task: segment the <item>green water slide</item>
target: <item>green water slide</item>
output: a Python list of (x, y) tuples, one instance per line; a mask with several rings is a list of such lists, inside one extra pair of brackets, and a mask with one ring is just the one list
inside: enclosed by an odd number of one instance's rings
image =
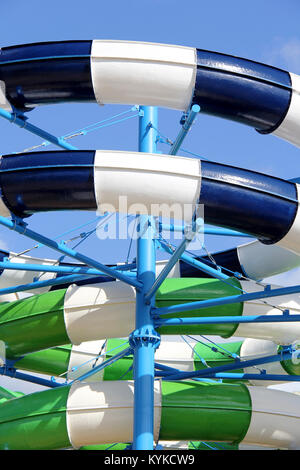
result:
[[(77, 344), (102, 338), (127, 337), (134, 328), (135, 308), (135, 292), (133, 288), (122, 283), (110, 282), (79, 287), (72, 285), (68, 288), (37, 295), (21, 300), (0, 304), (0, 336), (6, 345), (7, 358), (16, 358), (25, 354), (70, 343)], [(241, 284), (233, 278), (227, 283), (212, 279), (175, 278), (165, 280), (156, 295), (156, 303), (158, 307), (235, 295), (240, 292)], [(274, 323), (251, 325), (242, 325), (228, 323), (216, 325), (211, 324), (188, 326), (165, 326), (158, 329), (161, 334), (194, 334), (217, 335), (228, 338), (234, 335), (248, 337), (247, 330), (251, 338), (269, 339), (274, 329)], [(183, 312), (176, 315), (178, 317), (241, 316), (246, 314), (253, 304), (245, 302), (218, 306)], [(280, 323), (276, 324), (276, 338), (279, 344), (290, 342), (300, 336), (298, 322), (291, 322), (287, 325)], [(270, 307), (265, 302), (254, 306), (258, 314), (274, 310), (274, 300)], [(298, 312), (298, 304), (295, 299), (292, 313)]]
[[(158, 380), (155, 383), (154, 406), (154, 440), (179, 441), (177, 440), (216, 442), (234, 444), (262, 444), (280, 448), (292, 448), (300, 443), (299, 423), (300, 415), (300, 396), (283, 392), (238, 384), (179, 382), (170, 382)], [(108, 381), (95, 383), (78, 383), (15, 398), (5, 399), (1, 402), (0, 431), (0, 449), (56, 449), (72, 447), (78, 449), (88, 445), (106, 444), (110, 442), (126, 443), (132, 442), (134, 381)], [(275, 402), (277, 413), (273, 414)], [(266, 424), (261, 427), (261, 419)]]
[[(133, 289), (120, 283), (113, 282), (80, 287), (75, 286), (0, 305), (0, 335), (7, 348), (7, 357), (16, 360), (15, 367), (22, 369), (54, 375), (62, 375), (68, 371), (68, 378), (74, 378), (84, 372), (80, 365), (85, 362), (91, 367), (96, 362), (103, 361), (126, 347), (126, 341), (113, 337), (120, 334), (120, 325), (125, 336), (133, 329), (135, 297)], [(132, 413), (133, 403), (132, 356), (125, 357), (94, 377), (95, 382), (85, 383), (76, 382), (54, 389), (21, 397), (12, 397), (1, 402), (0, 433), (0, 447), (4, 449), (51, 449), (71, 447), (80, 448), (86, 445), (105, 445), (109, 442), (126, 443), (132, 440)], [(183, 440), (192, 441), (221, 442), (234, 445), (239, 443), (268, 445), (283, 448), (291, 448), (299, 443), (300, 396), (290, 394), (288, 402), (285, 393), (244, 384), (169, 382), (157, 380), (155, 396), (155, 439), (171, 441)], [(200, 343), (179, 345), (163, 341), (156, 354), (156, 361), (183, 370), (197, 370), (210, 366), (232, 363), (236, 357), (248, 357), (246, 341), (262, 341), (255, 338), (225, 344), (210, 348)], [(228, 284), (212, 279), (166, 279), (157, 293), (156, 303), (158, 307), (233, 295), (242, 285), (232, 278)], [(159, 332), (165, 335), (186, 333), (216, 335), (227, 338), (235, 334), (238, 329), (238, 324), (196, 325), (192, 331), (183, 327), (161, 328)], [(242, 316), (247, 308), (246, 304), (238, 303), (181, 313), (177, 316)], [(288, 373), (298, 373), (297, 368), (278, 363), (280, 368)], [(268, 422), (268, 431), (262, 435), (261, 418)], [(267, 338), (269, 325), (260, 325), (260, 332), (265, 329)], [(277, 352), (279, 346), (272, 342), (271, 350)], [(274, 415), (273, 400), (280, 412)], [(295, 325), (289, 324), (292, 333)], [(93, 343), (94, 348), (84, 349)], [(274, 434), (273, 429), (280, 430)]]

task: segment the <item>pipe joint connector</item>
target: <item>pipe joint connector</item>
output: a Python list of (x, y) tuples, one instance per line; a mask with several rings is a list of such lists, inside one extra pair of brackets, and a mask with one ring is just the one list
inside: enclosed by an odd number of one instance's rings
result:
[(130, 334), (129, 339), (129, 343), (132, 348), (135, 348), (139, 346), (150, 346), (156, 349), (159, 347), (160, 343), (160, 336), (153, 327), (149, 326), (145, 327), (143, 327), (135, 330)]

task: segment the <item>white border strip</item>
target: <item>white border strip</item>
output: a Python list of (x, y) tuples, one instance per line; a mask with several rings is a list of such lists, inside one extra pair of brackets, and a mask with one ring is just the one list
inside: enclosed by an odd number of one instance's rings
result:
[[(68, 434), (70, 442), (75, 449), (85, 445), (104, 444), (110, 442), (132, 442), (133, 438), (133, 425), (134, 385), (134, 381), (109, 381), (107, 382), (88, 384), (78, 383), (74, 383), (71, 387), (67, 402), (67, 424)], [(161, 394), (161, 381), (154, 381), (154, 440), (157, 441), (159, 437), (162, 401)]]
[(290, 105), (287, 114), (285, 118), (281, 124), (273, 133), (275, 135), (295, 145), (296, 146), (300, 147), (300, 76), (293, 73), (289, 73), (290, 75), (292, 86), (292, 93)]
[[(296, 184), (298, 204), (297, 209), (296, 215), (292, 225), (288, 232), (280, 241), (275, 244), (287, 249), (299, 255), (300, 253), (300, 214), (299, 205), (300, 185)], [(299, 131), (300, 133), (300, 126)], [(299, 115), (300, 117), (300, 112)]]
[(97, 150), (95, 154), (94, 176), (96, 200), (98, 209), (102, 212), (106, 211), (133, 214), (139, 213), (181, 220), (191, 221), (195, 209), (198, 202), (201, 186), (201, 160), (182, 157), (172, 157), (168, 155), (133, 152), (109, 151), (101, 151)]
[(300, 445), (300, 400), (298, 396), (288, 392), (252, 387), (248, 387), (251, 398), (252, 406), (252, 413), (251, 422), (246, 435), (242, 442), (248, 444), (262, 444), (277, 447), (291, 449), (299, 449)]
[(135, 289), (131, 286), (119, 281), (114, 282), (108, 282), (101, 284), (93, 284), (85, 286), (70, 285), (66, 292), (64, 302), (64, 318), (66, 330), (71, 343), (77, 345), (84, 341), (91, 341), (108, 338), (117, 338), (128, 336), (129, 332), (134, 330), (135, 324)]
[(91, 54), (91, 72), (95, 96), (99, 104), (107, 103), (148, 105), (183, 110), (188, 110), (194, 91), (197, 67), (197, 56), (195, 48), (163, 44), (113, 40), (93, 40)]

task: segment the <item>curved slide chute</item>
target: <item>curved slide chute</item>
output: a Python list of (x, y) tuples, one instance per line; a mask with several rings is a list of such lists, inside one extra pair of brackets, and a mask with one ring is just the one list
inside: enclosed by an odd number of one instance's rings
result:
[[(0, 304), (0, 336), (6, 344), (7, 357), (11, 358), (32, 352), (68, 343), (77, 344), (88, 341), (109, 338), (127, 337), (135, 328), (135, 288), (120, 282), (107, 282), (103, 284), (84, 286), (72, 285), (68, 288), (38, 295), (17, 301)], [(300, 322), (275, 323), (270, 322), (262, 324), (241, 323), (237, 324), (228, 323), (213, 325), (173, 325), (158, 327), (160, 334), (194, 334), (217, 335), (227, 338), (233, 336), (270, 340), (278, 344), (291, 344), (300, 338)], [(161, 307), (200, 300), (236, 295), (245, 284), (232, 278), (228, 283), (212, 279), (172, 278), (165, 280), (156, 295), (156, 306)], [(284, 311), (289, 308), (290, 312), (296, 315), (300, 314), (300, 299), (298, 294), (272, 298), (270, 305), (265, 298), (264, 302), (254, 301), (204, 308), (178, 314), (174, 317), (225, 316), (234, 316), (238, 318), (243, 316), (265, 314), (284, 315)], [(264, 286), (254, 286), (254, 291), (264, 291)]]
[[(189, 449), (187, 448), (206, 450), (212, 446), (200, 442), (174, 441), (161, 441), (161, 445), (165, 448), (172, 448)], [(124, 450), (128, 447), (128, 443), (115, 443), (113, 444), (106, 444), (81, 446), (78, 450)], [(0, 386), (0, 405), (10, 400), (24, 396), (24, 394), (20, 392), (13, 392)], [(229, 450), (237, 449), (239, 444), (230, 444), (222, 443), (222, 448), (225, 448)], [(12, 444), (7, 441), (6, 442), (2, 441), (0, 445), (2, 449), (9, 450)], [(18, 449), (20, 446), (24, 447), (24, 442), (20, 445), (21, 439), (20, 439), (19, 443), (15, 442)], [(50, 416), (49, 422), (51, 422), (51, 415), (49, 412), (49, 418)], [(213, 444), (218, 448), (218, 443)], [(50, 438), (48, 441), (48, 445), (50, 445)]]
[[(299, 414), (300, 397), (293, 394), (283, 392), (238, 384), (222, 384), (155, 381), (154, 412), (154, 440), (200, 440), (232, 442), (241, 442), (247, 444), (257, 443), (277, 447), (293, 449), (300, 445)], [(133, 381), (109, 381), (107, 382), (87, 384), (78, 383), (32, 394), (2, 403), (0, 422), (0, 449), (54, 449), (99, 444), (110, 442), (132, 442), (133, 423)], [(274, 413), (274, 403), (276, 403), (276, 413)], [(16, 433), (16, 423), (19, 429)]]
[(299, 235), (300, 227), (298, 205), (298, 185), (292, 182), (235, 167), (188, 158), (154, 154), (142, 154), (135, 152), (105, 151), (59, 151), (3, 156), (0, 163), (0, 187), (2, 192), (1, 215), (25, 217), (37, 212), (55, 210), (111, 210), (130, 213), (140, 212), (155, 215), (170, 216), (170, 209), (184, 220), (190, 221), (193, 214), (198, 205), (204, 205), (206, 223), (218, 225), (250, 234), (266, 244), (276, 244), (300, 255)]
[(27, 110), (39, 105), (66, 102), (96, 102), (101, 105), (108, 103), (150, 105), (182, 110), (187, 110), (191, 104), (199, 104), (203, 112), (240, 122), (253, 127), (262, 133), (273, 133), (299, 146), (300, 79), (298, 75), (270, 66), (253, 61), (224, 54), (188, 47), (150, 43), (106, 40), (94, 40), (92, 41), (68, 41), (30, 44), (2, 48), (0, 58), (0, 78), (7, 102), (6, 106), (9, 110), (12, 105), (18, 108)]
[[(256, 280), (262, 280), (291, 270), (300, 266), (300, 256), (294, 252), (287, 249), (283, 248), (277, 244), (268, 245), (256, 240), (230, 249), (214, 253), (209, 257), (207, 256), (200, 259), (213, 266), (216, 265), (224, 268), (225, 273), (231, 272), (241, 274), (249, 279)], [(181, 276), (185, 277), (185, 272), (188, 277), (196, 277), (198, 270), (186, 264), (182, 264), (181, 271)], [(209, 275), (201, 273), (202, 278)]]

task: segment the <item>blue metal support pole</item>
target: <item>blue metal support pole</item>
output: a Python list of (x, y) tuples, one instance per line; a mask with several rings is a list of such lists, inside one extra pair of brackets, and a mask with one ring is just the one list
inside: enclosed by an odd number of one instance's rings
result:
[[(203, 263), (183, 253), (180, 258), (180, 259), (184, 261), (188, 264), (202, 271), (211, 275), (216, 278), (222, 280), (226, 280), (231, 278), (220, 271), (214, 268), (212, 268), (205, 263)], [(160, 245), (164, 251), (171, 254), (173, 253), (173, 249), (164, 242), (160, 240), (157, 240)]]
[[(222, 227), (209, 227), (205, 225), (204, 228), (204, 233), (207, 234), (221, 236), (231, 236), (249, 238), (253, 238), (253, 236), (240, 232), (229, 229), (222, 228)], [(185, 228), (184, 226), (171, 224), (160, 223), (159, 222), (158, 227), (159, 232), (165, 231), (172, 232), (179, 232), (184, 233)]]
[(60, 383), (55, 381), (44, 379), (40, 377), (20, 372), (13, 368), (8, 368), (4, 366), (5, 367), (0, 367), (0, 375), (2, 375), (21, 380), (28, 382), (33, 383), (47, 387), (53, 388), (58, 387), (65, 385), (64, 383)]
[(1, 108), (0, 109), (0, 116), (12, 123), (36, 135), (57, 146), (64, 149), (69, 150), (76, 150), (77, 148), (69, 144), (62, 138), (58, 138), (47, 132), (34, 125), (27, 122), (26, 118), (21, 116), (23, 114), (18, 115), (15, 113), (11, 113)]
[(176, 155), (181, 146), (183, 141), (191, 127), (197, 115), (200, 111), (200, 106), (198, 105), (193, 105), (190, 111), (189, 112), (186, 120), (182, 126), (182, 128), (179, 133), (176, 139), (172, 145), (170, 151), (169, 150), (169, 155)]
[[(143, 286), (136, 296), (136, 328), (130, 336), (129, 341), (134, 351), (134, 418), (133, 441), (133, 450), (153, 450), (154, 414), (154, 356), (155, 350), (159, 343), (159, 336), (155, 331), (151, 314), (151, 309), (154, 304), (154, 295), (148, 305), (143, 297), (152, 285), (155, 279), (155, 224), (152, 217), (141, 215), (139, 219), (139, 235), (137, 241), (137, 279)], [(141, 115), (139, 119), (139, 152), (156, 153), (156, 132), (152, 126), (157, 127), (157, 107), (141, 107)]]
[(200, 270), (209, 274), (218, 279), (223, 280), (227, 280), (231, 277), (227, 275), (222, 272), (221, 269), (213, 268), (207, 265), (207, 264), (195, 259), (189, 255), (183, 254), (181, 257), (182, 260), (188, 264)]
[(85, 380), (110, 365), (127, 355), (128, 355), (132, 354), (132, 350), (130, 347), (123, 350), (121, 351), (97, 366), (93, 367), (91, 370), (83, 374), (82, 375), (71, 382), (68, 384), (71, 385), (77, 381), (81, 381)]
[[(39, 281), (35, 281), (31, 283), (23, 284), (15, 286), (4, 288), (0, 288), (0, 296), (6, 294), (14, 293), (19, 292), (23, 292), (39, 288), (52, 286), (75, 282), (88, 279), (92, 282), (95, 277), (100, 275), (103, 277), (112, 278), (104, 274), (104, 275), (99, 271), (94, 270), (85, 268), (83, 274), (73, 274), (56, 277), (52, 279)], [(45, 272), (72, 272), (72, 268), (65, 267), (65, 270), (61, 271), (46, 269)], [(38, 265), (30, 265), (31, 268), (35, 267), (35, 269), (26, 269), (29, 271), (38, 271)], [(127, 273), (129, 277), (137, 278), (135, 273)], [(21, 263), (16, 265), (20, 266), (18, 270), (26, 270)], [(75, 273), (78, 269), (80, 273), (80, 268), (75, 268), (74, 271)], [(85, 270), (92, 271), (92, 275), (85, 271)], [(120, 271), (113, 268), (111, 268), (117, 272)], [(10, 269), (16, 269), (11, 267), (10, 267)], [(44, 269), (40, 270), (44, 272)], [(45, 266), (40, 266), (43, 268)]]
[(62, 284), (70, 283), (74, 283), (88, 278), (86, 276), (78, 275), (71, 275), (67, 276), (62, 276), (54, 279), (42, 281), (37, 281), (30, 283), (25, 284), (6, 288), (0, 288), (0, 296), (2, 295), (19, 292), (25, 292), (39, 288), (45, 287), (49, 287)]
[(186, 228), (182, 225), (167, 224), (159, 222), (158, 225), (158, 231), (160, 232), (164, 231), (173, 232), (179, 232), (183, 234), (185, 229)]
[(180, 371), (173, 374), (167, 374), (166, 376), (168, 380), (185, 380), (196, 378), (202, 378), (206, 377), (210, 378), (218, 373), (224, 373), (229, 371), (233, 371), (239, 369), (243, 369), (249, 367), (257, 366), (261, 365), (280, 361), (284, 361), (292, 359), (293, 355), (293, 351), (288, 348), (282, 351), (278, 354), (263, 357), (240, 361), (241, 360), (236, 360), (235, 362), (221, 366), (213, 367), (208, 367), (210, 368), (194, 371), (186, 372)]
[(209, 376), (217, 379), (228, 380), (246, 380), (244, 381), (251, 380), (268, 381), (285, 382), (296, 382), (300, 381), (300, 375), (288, 375), (278, 374), (256, 373), (216, 373)]
[[(264, 373), (255, 373), (251, 374), (245, 373), (220, 373), (210, 374), (209, 377), (201, 378), (197, 378), (193, 377), (191, 380), (207, 382), (205, 381), (213, 382), (225, 380), (230, 380), (247, 381), (251, 380), (277, 382), (300, 382), (300, 375), (293, 375), (273, 374), (269, 374), (262, 372)], [(169, 372), (165, 371), (155, 371), (155, 377), (164, 379), (165, 380), (177, 380), (175, 375)]]
[[(278, 288), (266, 288), (260, 292), (247, 293), (238, 295), (222, 297), (220, 298), (200, 301), (190, 302), (182, 304), (173, 305), (168, 307), (154, 308), (152, 313), (157, 316), (195, 310), (202, 308), (215, 307), (215, 306), (231, 304), (254, 300), (269, 298), (285, 295), (300, 293), (300, 285), (293, 286)], [(232, 322), (232, 319), (236, 317), (226, 317), (219, 320), (219, 323), (227, 322), (227, 319), (232, 318), (228, 322)], [(287, 314), (280, 317), (294, 317), (294, 321), (296, 321), (295, 316), (300, 319), (300, 315), (287, 315)], [(246, 317), (242, 317), (236, 322), (245, 322), (247, 321)], [(261, 316), (254, 316), (254, 318), (261, 318)], [(274, 314), (273, 318), (279, 317)], [(275, 319), (271, 321), (276, 321)]]
[(145, 298), (146, 302), (149, 302), (151, 298), (159, 288), (166, 278), (169, 273), (177, 262), (184, 252), (188, 244), (191, 240), (191, 238), (184, 238), (177, 248), (173, 253), (170, 259), (161, 272), (149, 290), (145, 295)]
[(79, 261), (108, 275), (113, 278), (118, 279), (139, 289), (143, 285), (137, 279), (121, 272), (116, 271), (82, 254), (71, 248), (69, 248), (63, 243), (59, 243), (28, 228), (26, 223), (19, 219), (10, 220), (4, 217), (0, 216), (0, 224), (26, 237), (36, 241), (48, 247), (64, 254)]
[[(293, 322), (300, 321), (300, 314), (284, 314), (282, 315), (259, 315), (255, 316), (251, 315), (244, 316), (230, 316), (208, 317), (201, 317), (165, 318), (155, 318), (155, 323), (156, 327), (165, 326), (199, 325), (210, 324), (226, 324), (231, 323), (235, 324), (246, 323), (273, 323), (277, 322), (280, 323)], [(161, 309), (153, 309), (153, 312), (155, 312)]]
[[(25, 263), (15, 263), (8, 261), (2, 261), (0, 264), (0, 270), (8, 269), (9, 270), (31, 271), (36, 272), (45, 272), (67, 274), (74, 274), (92, 276), (97, 276), (101, 275), (103, 276), (112, 277), (102, 273), (98, 270), (86, 267), (83, 264), (82, 267), (76, 266), (45, 265)], [(136, 265), (133, 263), (129, 264), (114, 266), (109, 267), (114, 271), (130, 271), (131, 269), (135, 269)], [(129, 272), (126, 275), (134, 277), (136, 274)]]
[(220, 236), (229, 236), (249, 238), (253, 238), (253, 236), (242, 232), (234, 231), (236, 230), (227, 229), (220, 227), (209, 227), (205, 226), (204, 231), (205, 234)]

